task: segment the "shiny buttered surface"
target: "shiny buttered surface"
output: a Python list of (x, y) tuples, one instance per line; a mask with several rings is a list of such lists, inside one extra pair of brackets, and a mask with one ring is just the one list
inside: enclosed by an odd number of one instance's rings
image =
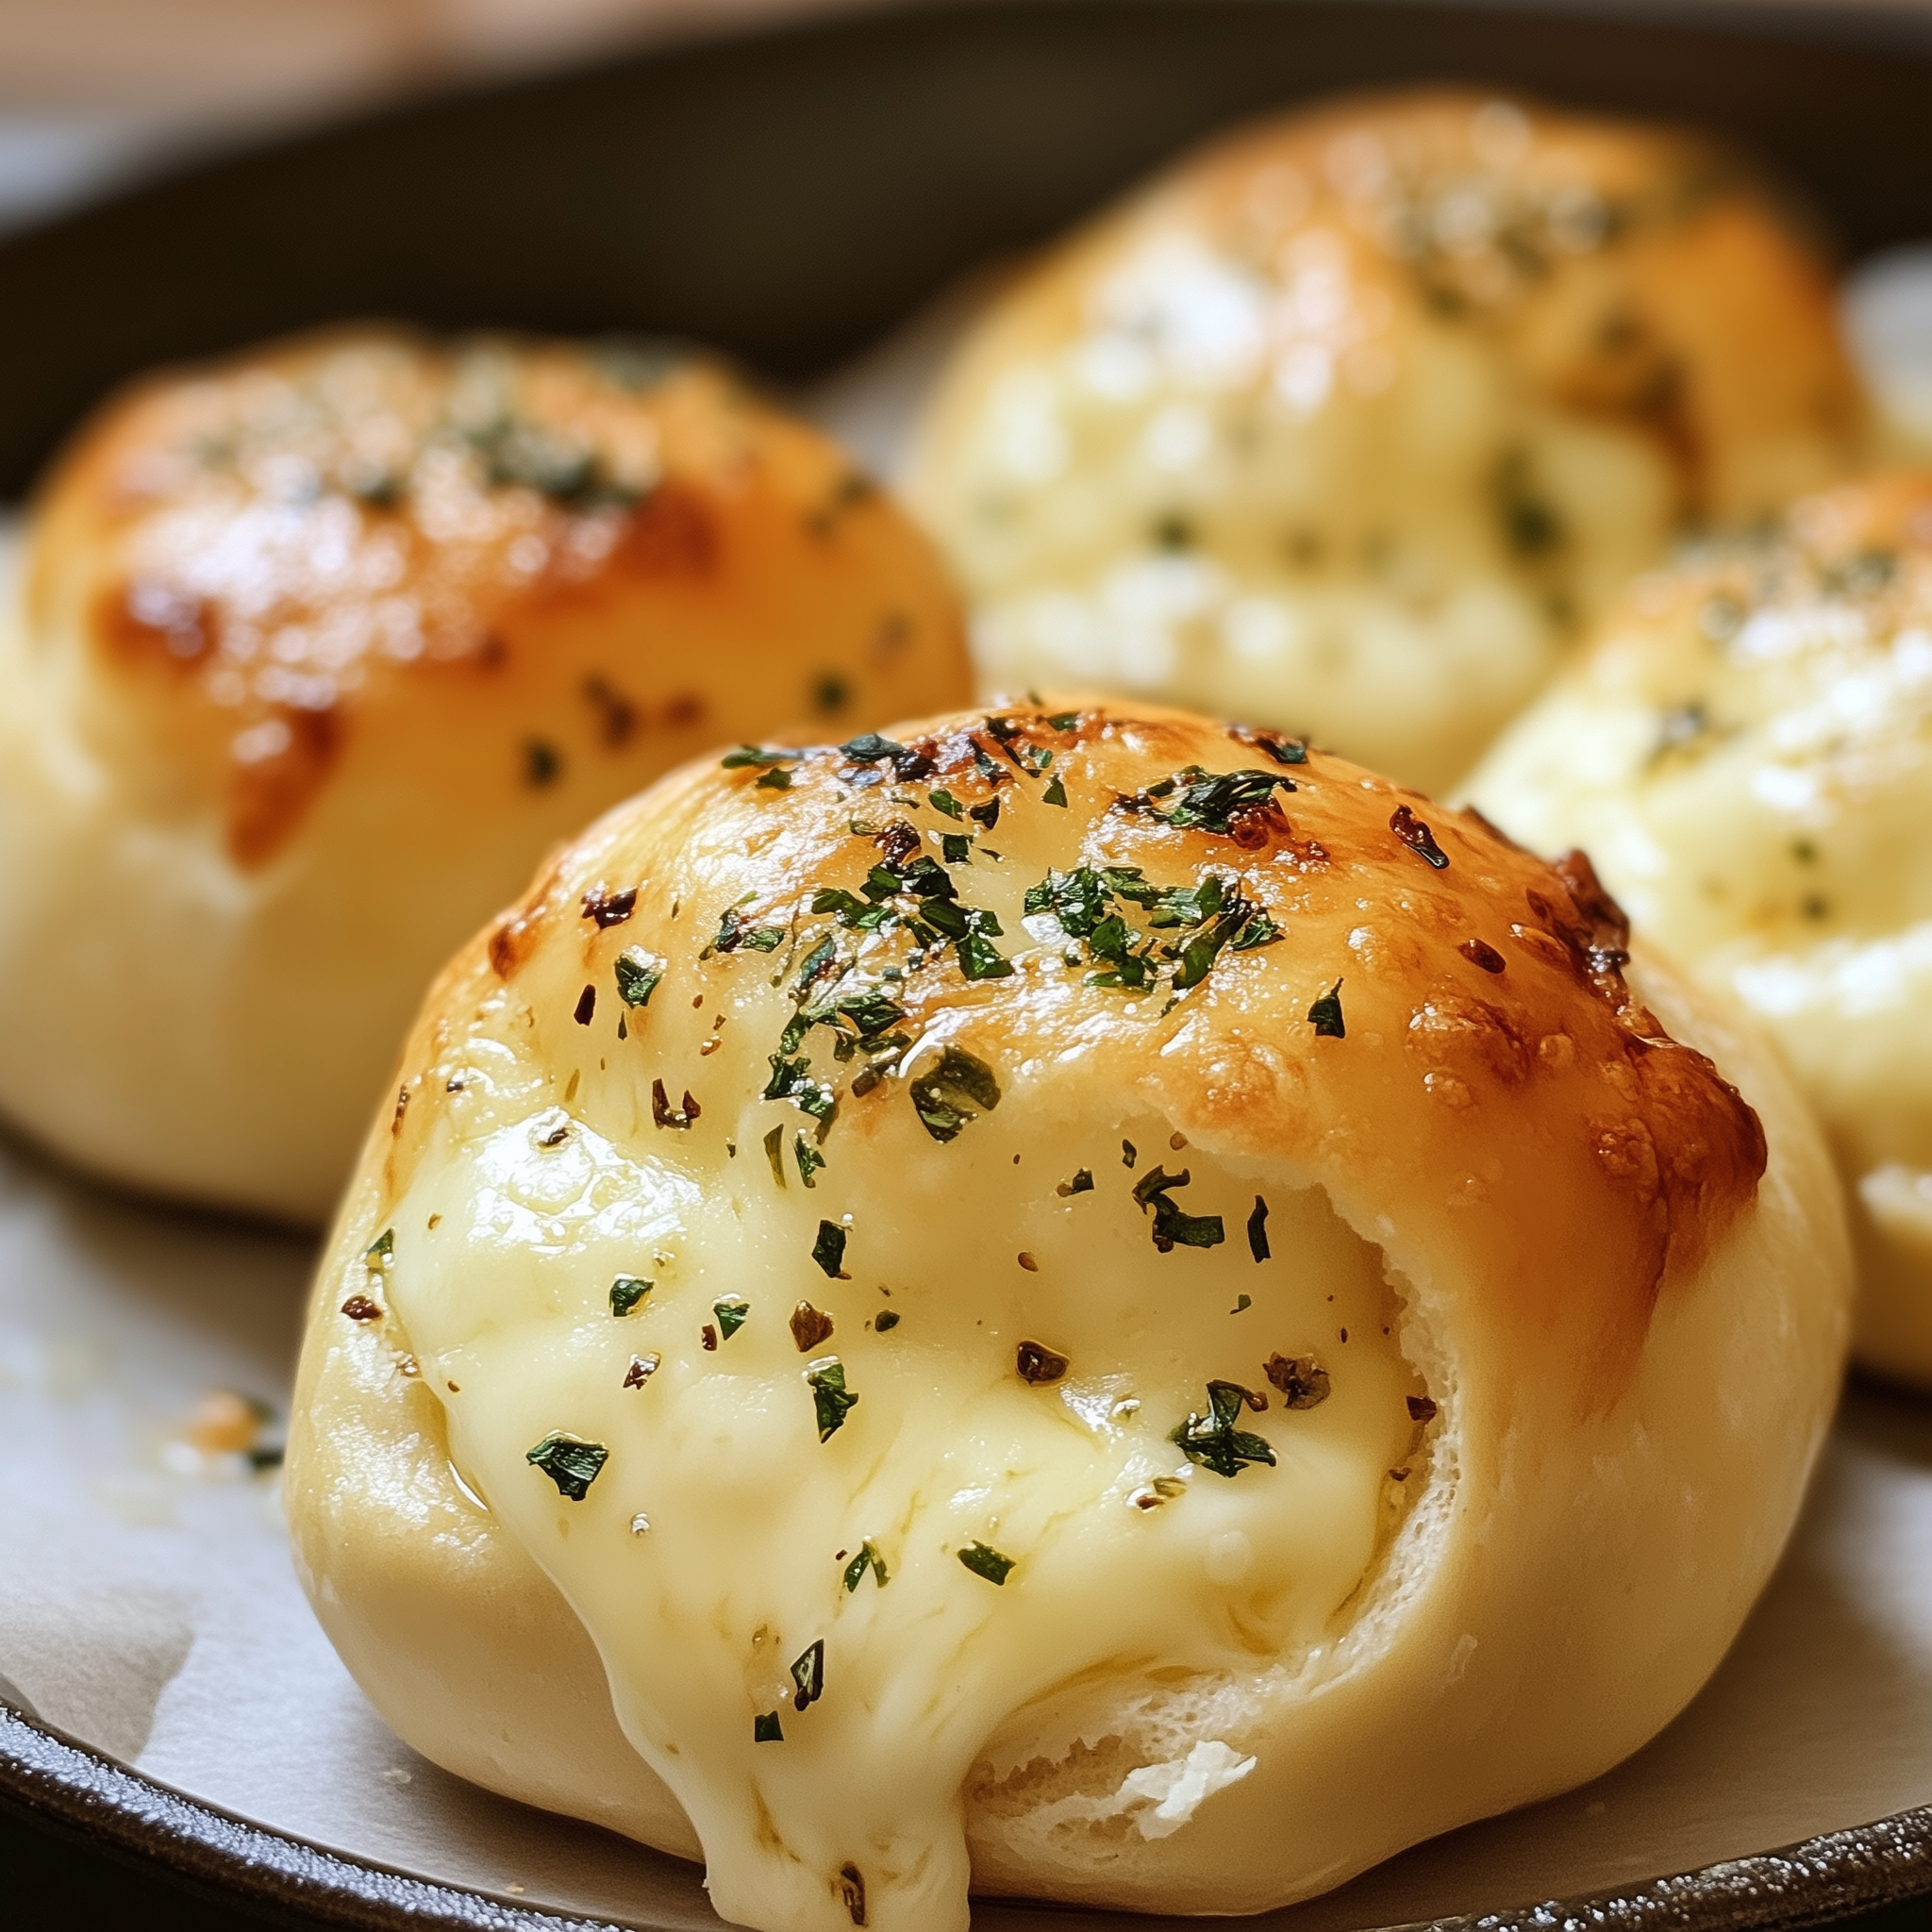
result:
[(110, 405), (57, 466), (35, 507), (23, 594), (0, 628), (0, 1108), (70, 1157), (146, 1188), (297, 1219), (324, 1218), (346, 1177), (362, 1125), (430, 974), (477, 922), (518, 892), (547, 846), (704, 746), (809, 718), (841, 730), (966, 695), (965, 646), (953, 596), (928, 546), (825, 440), (756, 398), (722, 368), (645, 348), (480, 341), (450, 345), (362, 329), (302, 341), (149, 383)]
[(991, 689), (1074, 679), (1205, 706), (1297, 730), (1428, 789), (1448, 786), (1547, 676), (1584, 624), (1686, 524), (1743, 522), (1845, 472), (1864, 440), (1862, 407), (1837, 334), (1827, 270), (1763, 186), (1733, 157), (1691, 137), (1483, 96), (1433, 91), (1357, 99), (1292, 114), (1223, 141), (1177, 167), (1023, 274), (967, 338), (926, 420), (912, 478), (915, 498), (976, 604), (974, 648)]
[(1584, 843), (1641, 929), (1706, 981), (1737, 996), (1774, 1035), (1823, 1120), (1849, 1188), (1863, 1278), (1857, 1349), (1872, 1367), (1932, 1387), (1932, 863), (1922, 833), (1932, 809), (1932, 475), (1900, 474), (1809, 499), (1761, 537), (1691, 551), (1677, 569), (1642, 578), (1578, 668), (1514, 725), (1472, 780), (1472, 796), (1497, 822), (1540, 850)]
[(420, 1020), (320, 1274), (286, 1488), (300, 1568), (321, 1621), (386, 1717), (416, 1749), (480, 1782), (703, 1858), (722, 1915), (771, 1932), (963, 1928), (969, 1887), (1164, 1911), (1252, 1911), (1325, 1889), (1410, 1841), (1591, 1777), (1653, 1735), (1713, 1669), (1777, 1556), (1833, 1402), (1850, 1265), (1829, 1158), (1768, 1052), (1654, 962), (1630, 963), (1623, 921), (1579, 858), (1553, 868), (1466, 817), (1284, 736), (1147, 708), (1067, 699), (946, 717), (819, 747), (753, 746), (686, 769), (591, 828), (444, 973)]

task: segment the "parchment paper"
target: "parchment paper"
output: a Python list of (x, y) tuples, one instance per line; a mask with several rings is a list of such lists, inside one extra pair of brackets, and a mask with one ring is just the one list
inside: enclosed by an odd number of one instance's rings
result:
[[(287, 1558), (275, 1472), (190, 1447), (192, 1414), (211, 1391), (229, 1391), (265, 1404), (271, 1442), (284, 1415), (312, 1249), (299, 1239), (113, 1196), (0, 1135), (0, 1674), (49, 1723), (182, 1790), (343, 1854), (520, 1901), (658, 1928), (715, 1925), (693, 1869), (601, 1832), (488, 1797), (420, 1760), (390, 1734), (338, 1662), (303, 1601)], [(1790, 1552), (1731, 1656), (1693, 1707), (1648, 1749), (1589, 1789), (1421, 1847), (1326, 1898), (1259, 1922), (1283, 1932), (1341, 1932), (1590, 1891), (1726, 1859), (1932, 1802), (1932, 1405), (1854, 1387)], [(908, 408), (972, 297), (942, 302), (863, 369), (822, 390), (813, 404), (883, 473), (895, 467)], [(980, 1928), (1065, 1925), (1065, 1916), (998, 1904), (975, 1911)]]

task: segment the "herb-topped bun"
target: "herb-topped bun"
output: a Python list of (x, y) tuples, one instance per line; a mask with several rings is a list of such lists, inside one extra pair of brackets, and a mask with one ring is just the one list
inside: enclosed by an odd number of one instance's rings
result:
[(968, 337), (925, 423), (912, 490), (975, 600), (975, 650), (995, 687), (1074, 679), (1225, 710), (1298, 730), (1427, 789), (1449, 785), (1545, 678), (1584, 623), (1685, 524), (1742, 522), (1845, 473), (1863, 437), (1862, 405), (1837, 334), (1827, 267), (1751, 170), (1701, 139), (1487, 96), (1432, 91), (1361, 98), (1300, 111), (1221, 141), (1164, 175), (1024, 274)]
[(447, 345), (360, 330), (301, 341), (148, 383), (110, 405), (48, 477), (34, 517), (22, 608), (0, 630), (0, 1108), (81, 1163), (154, 1190), (302, 1220), (327, 1215), (423, 987), (464, 934), (520, 890), (550, 844), (703, 747), (811, 719), (848, 731), (913, 708), (962, 701), (970, 686), (957, 604), (927, 544), (822, 436), (758, 401), (720, 367), (638, 350), (489, 341)]
[(319, 1617), (377, 1707), (416, 1749), (484, 1784), (706, 1858), (718, 1911), (751, 1927), (948, 1932), (978, 1889), (1169, 1911), (1248, 1912), (1324, 1889), (1424, 1836), (1588, 1779), (1651, 1737), (1713, 1669), (1778, 1555), (1835, 1396), (1849, 1268), (1830, 1161), (1769, 1053), (1640, 954), (1580, 858), (1552, 868), (1465, 817), (1292, 741), (1166, 710), (1076, 703), (943, 717), (828, 748), (748, 750), (685, 770), (597, 824), (446, 970), (408, 1046), (402, 1105), (377, 1121), (322, 1272), (299, 1387), (287, 1491), (301, 1569)]
[(1932, 855), (1924, 832), (1932, 814), (1932, 475), (1887, 475), (1801, 503), (1775, 530), (1688, 553), (1675, 570), (1642, 578), (1576, 669), (1513, 726), (1471, 781), (1483, 810), (1541, 850), (1585, 841), (1642, 930), (1709, 984), (1742, 1001), (1773, 1033), (1823, 1122), (1850, 1191), (1861, 1281), (1855, 1350), (1870, 1367), (1932, 1389)]

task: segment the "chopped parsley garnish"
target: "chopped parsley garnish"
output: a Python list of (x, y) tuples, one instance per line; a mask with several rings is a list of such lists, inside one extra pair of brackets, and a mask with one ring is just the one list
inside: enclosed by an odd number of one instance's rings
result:
[(982, 1111), (991, 1111), (1000, 1104), (1001, 1092), (996, 1076), (989, 1064), (965, 1050), (950, 1044), (944, 1047), (936, 1064), (908, 1083), (912, 1106), (929, 1135), (938, 1141), (950, 1142)]
[(934, 809), (954, 820), (959, 820), (962, 815), (962, 808), (958, 801), (946, 790), (937, 790), (929, 794), (929, 803)]
[(366, 1265), (376, 1272), (386, 1272), (392, 1260), (394, 1250), (394, 1230), (392, 1226), (386, 1229), (364, 1250), (363, 1258)]
[(1221, 1476), (1232, 1478), (1247, 1464), (1275, 1465), (1276, 1457), (1268, 1441), (1236, 1427), (1244, 1407), (1265, 1407), (1265, 1397), (1257, 1397), (1239, 1385), (1218, 1380), (1208, 1383), (1208, 1413), (1192, 1412), (1169, 1437), (1189, 1458)]
[(789, 790), (792, 782), (792, 774), (780, 766), (764, 772), (756, 782), (756, 788), (782, 791)]
[(1042, 802), (1047, 805), (1062, 808), (1068, 807), (1068, 797), (1061, 777), (1056, 774), (1049, 783), (1042, 793)]
[[(967, 816), (976, 822), (986, 830), (991, 830), (996, 826), (1000, 811), (1000, 800), (995, 797), (980, 805), (968, 808)], [(996, 775), (998, 768), (993, 768)]]
[(1315, 1407), (1327, 1398), (1331, 1387), (1329, 1374), (1313, 1356), (1291, 1357), (1275, 1353), (1264, 1365), (1265, 1377), (1284, 1397), (1286, 1407), (1291, 1409), (1306, 1409)]
[(713, 1312), (716, 1317), (721, 1341), (729, 1341), (749, 1316), (749, 1304), (743, 1297), (733, 1294), (724, 1296), (713, 1305)]
[(808, 1058), (787, 1059), (774, 1054), (769, 1057), (773, 1073), (760, 1097), (773, 1100), (791, 1100), (808, 1114), (820, 1121), (829, 1121), (836, 1109), (836, 1097), (831, 1088), (811, 1075)]
[(754, 1739), (756, 1742), (784, 1741), (779, 1712), (774, 1711), (754, 1717)]
[(947, 834), (941, 837), (941, 849), (945, 863), (949, 865), (970, 863), (973, 841), (967, 836)]
[(873, 1572), (877, 1587), (884, 1588), (890, 1580), (887, 1565), (874, 1543), (868, 1539), (843, 1571), (844, 1589), (848, 1594), (855, 1592), (869, 1568)]
[[(1276, 788), (1292, 792), (1296, 788), (1292, 780), (1277, 774), (1247, 769), (1216, 774), (1191, 765), (1137, 795), (1121, 801), (1122, 808), (1149, 812), (1177, 829), (1198, 829), (1221, 836), (1239, 836), (1245, 822), (1274, 809), (1273, 795)], [(1179, 796), (1163, 809), (1157, 802), (1172, 794), (1179, 785)]]
[(1270, 1259), (1271, 1250), (1266, 1229), (1269, 1209), (1263, 1197), (1257, 1194), (1255, 1198), (1255, 1205), (1247, 1223), (1247, 1235), (1253, 1259), (1258, 1264)]
[(1122, 1142), (1124, 1166), (1130, 1170), (1134, 1169), (1138, 1157), (1138, 1150), (1131, 1141), (1124, 1139)]
[(804, 1379), (812, 1391), (819, 1440), (822, 1444), (841, 1428), (849, 1412), (859, 1401), (859, 1395), (846, 1390), (844, 1366), (837, 1357), (826, 1357), (809, 1365), (804, 1373)]
[(782, 1156), (782, 1141), (784, 1129), (782, 1124), (772, 1128), (763, 1138), (763, 1146), (774, 1179), (781, 1189), (787, 1186)]
[(790, 1329), (799, 1353), (808, 1354), (830, 1338), (834, 1331), (834, 1319), (807, 1301), (801, 1300), (796, 1305), (789, 1322)]
[(1248, 1310), (1253, 1305), (1253, 1298), (1247, 1292), (1239, 1292), (1236, 1307), (1228, 1312), (1236, 1315)]
[(594, 1015), (596, 1001), (596, 990), (593, 984), (586, 984), (583, 988), (574, 1009), (573, 1018), (580, 1025), (589, 1025)]
[(1094, 1181), (1091, 1170), (1083, 1168), (1076, 1171), (1069, 1181), (1059, 1183), (1055, 1191), (1062, 1197), (1094, 1191)]
[(876, 1333), (884, 1333), (897, 1326), (902, 1318), (896, 1310), (887, 1309), (882, 1311), (874, 1318), (873, 1325)]
[(727, 770), (756, 767), (761, 769), (797, 761), (808, 755), (804, 750), (786, 748), (763, 748), (748, 744), (742, 744), (721, 759), (722, 768)]
[(1449, 857), (1437, 842), (1428, 824), (1417, 818), (1409, 807), (1405, 805), (1397, 808), (1390, 821), (1391, 829), (1401, 841), (1437, 870), (1446, 869), (1450, 863)]
[(1051, 728), (1060, 731), (1067, 731), (1072, 729), (1078, 724), (1080, 713), (1070, 711), (1050, 715), (1046, 722)]
[(1151, 1206), (1154, 1217), (1152, 1239), (1157, 1250), (1164, 1254), (1179, 1244), (1207, 1249), (1226, 1241), (1223, 1217), (1188, 1215), (1172, 1198), (1172, 1191), (1191, 1184), (1191, 1172), (1185, 1169), (1177, 1175), (1170, 1175), (1158, 1165), (1134, 1187), (1133, 1197), (1145, 1212)]
[(665, 963), (637, 946), (625, 948), (613, 962), (613, 974), (619, 997), (626, 1007), (634, 1008), (647, 1006), (652, 994), (664, 976)]
[(814, 1174), (827, 1164), (824, 1157), (808, 1140), (804, 1132), (800, 1130), (795, 1137), (794, 1155), (801, 1180), (807, 1190), (815, 1188)]
[(1307, 754), (1307, 741), (1288, 737), (1280, 732), (1241, 725), (1228, 727), (1228, 737), (1259, 750), (1280, 765), (1306, 765)]
[(1015, 1567), (1015, 1561), (982, 1541), (975, 1541), (958, 1552), (958, 1560), (971, 1572), (994, 1585), (1003, 1587), (1008, 1576)]
[[(1223, 948), (1249, 949), (1274, 941), (1281, 933), (1269, 917), (1244, 900), (1234, 878), (1211, 873), (1191, 886), (1163, 887), (1149, 881), (1137, 867), (1079, 868), (1070, 873), (1052, 872), (1025, 893), (1024, 909), (1029, 918), (1049, 914), (1068, 937), (1084, 942), (1091, 957), (1103, 970), (1087, 977), (1090, 985), (1141, 991), (1156, 985), (1165, 960), (1170, 962), (1174, 990), (1184, 991), (1205, 979)], [(1146, 933), (1136, 932), (1108, 901), (1134, 907), (1146, 913)], [(1192, 932), (1185, 943), (1158, 946), (1151, 934), (1177, 928)]]
[(823, 1696), (824, 1678), (824, 1641), (821, 1639), (814, 1641), (789, 1668), (794, 1685), (793, 1708), (801, 1713)]
[(1345, 1025), (1340, 994), (1342, 982), (1339, 979), (1332, 988), (1319, 996), (1310, 1007), (1307, 1016), (1318, 1037), (1345, 1038)]
[(563, 1432), (552, 1432), (526, 1453), (526, 1461), (551, 1477), (564, 1499), (582, 1501), (608, 1457), (608, 1450), (601, 1443), (586, 1441)]
[(630, 1315), (653, 1290), (655, 1285), (653, 1281), (620, 1274), (614, 1278), (608, 1293), (609, 1306), (612, 1316), (621, 1318)]
[(813, 1260), (828, 1277), (836, 1279), (841, 1275), (848, 1236), (844, 1227), (829, 1221), (821, 1220), (811, 1254)]
[(775, 949), (786, 937), (785, 927), (777, 926), (754, 926), (746, 924), (741, 913), (742, 901), (726, 910), (708, 952), (728, 954), (742, 945), (756, 951), (768, 953)]
[(1058, 1381), (1063, 1377), (1070, 1364), (1067, 1357), (1033, 1341), (1021, 1341), (1016, 1351), (1016, 1369), (1022, 1379), (1030, 1385), (1040, 1385)]

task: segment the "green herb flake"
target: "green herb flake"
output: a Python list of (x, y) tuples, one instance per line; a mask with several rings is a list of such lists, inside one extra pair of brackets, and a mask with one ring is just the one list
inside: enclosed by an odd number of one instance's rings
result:
[(805, 757), (804, 751), (782, 748), (763, 748), (748, 744), (742, 744), (720, 759), (723, 769), (761, 768), (796, 761)]
[(960, 820), (963, 809), (958, 801), (946, 790), (937, 790), (929, 794), (929, 802), (934, 809), (954, 820)]
[(1267, 1261), (1272, 1255), (1266, 1229), (1269, 1209), (1263, 1197), (1257, 1194), (1255, 1198), (1255, 1204), (1246, 1224), (1247, 1236), (1252, 1257), (1257, 1264)]
[(794, 1685), (793, 1708), (801, 1713), (822, 1698), (824, 1681), (824, 1641), (821, 1639), (814, 1641), (789, 1668)]
[(1229, 726), (1228, 737), (1259, 750), (1278, 764), (1286, 766), (1306, 765), (1307, 758), (1307, 748), (1305, 741), (1290, 738), (1279, 732), (1247, 726)]
[(608, 1296), (610, 1311), (613, 1317), (623, 1318), (631, 1314), (653, 1290), (655, 1285), (653, 1281), (625, 1274), (619, 1274), (613, 1280)]
[(729, 1341), (742, 1325), (749, 1314), (749, 1304), (742, 1296), (726, 1295), (712, 1306), (721, 1341)]
[(1267, 1399), (1228, 1381), (1212, 1381), (1208, 1384), (1208, 1414), (1191, 1412), (1186, 1421), (1171, 1433), (1170, 1440), (1180, 1447), (1189, 1459), (1224, 1477), (1234, 1478), (1243, 1467), (1252, 1464), (1275, 1465), (1276, 1459), (1273, 1447), (1261, 1437), (1240, 1430), (1236, 1425), (1244, 1408), (1265, 1407)]
[(770, 954), (787, 938), (785, 928), (776, 926), (757, 927), (744, 934), (741, 943), (755, 951)]
[(525, 1460), (551, 1477), (564, 1499), (582, 1501), (608, 1457), (608, 1450), (601, 1443), (586, 1441), (565, 1432), (552, 1432), (527, 1452)]
[(1249, 1309), (1253, 1305), (1253, 1298), (1247, 1292), (1240, 1292), (1234, 1308), (1230, 1310), (1230, 1314), (1237, 1315)]
[(987, 1063), (966, 1050), (948, 1044), (931, 1068), (908, 1082), (913, 1108), (931, 1138), (942, 1143), (952, 1141), (981, 1112), (990, 1112), (998, 1107), (1002, 1093), (995, 1074)]
[(895, 1328), (899, 1324), (902, 1318), (898, 1311), (887, 1309), (882, 1311), (874, 1318), (873, 1325), (876, 1333), (884, 1333)]
[(801, 1180), (807, 1190), (815, 1188), (815, 1174), (826, 1166), (825, 1158), (808, 1141), (802, 1129), (797, 1133), (794, 1143), (794, 1155)]
[(822, 1219), (811, 1252), (812, 1259), (829, 1278), (841, 1278), (848, 1237), (846, 1229), (835, 1223)]
[(782, 1124), (772, 1128), (763, 1138), (763, 1145), (774, 1180), (781, 1189), (786, 1188), (787, 1184), (782, 1156), (782, 1141), (784, 1128)]
[(1224, 1221), (1219, 1216), (1194, 1216), (1184, 1211), (1172, 1198), (1172, 1191), (1191, 1185), (1191, 1171), (1183, 1169), (1178, 1175), (1170, 1175), (1158, 1165), (1133, 1188), (1134, 1200), (1144, 1211), (1151, 1208), (1155, 1218), (1151, 1237), (1158, 1251), (1166, 1254), (1179, 1244), (1204, 1249), (1222, 1244), (1225, 1240)]
[(1091, 1170), (1083, 1168), (1076, 1171), (1070, 1180), (1058, 1184), (1056, 1191), (1058, 1195), (1065, 1197), (1094, 1191), (1094, 1181)]
[[(1294, 781), (1279, 774), (1257, 770), (1240, 770), (1226, 774), (1211, 774), (1191, 766), (1175, 776), (1189, 780), (1173, 806), (1160, 815), (1167, 824), (1177, 828), (1198, 829), (1221, 836), (1233, 835), (1241, 820), (1269, 810), (1275, 788), (1294, 791)], [(1150, 786), (1144, 795), (1150, 799), (1160, 795), (1158, 788)]]
[(1068, 807), (1068, 796), (1061, 777), (1056, 774), (1042, 793), (1042, 802), (1047, 805), (1062, 808)]
[(665, 962), (652, 956), (640, 947), (630, 946), (613, 960), (613, 974), (619, 997), (626, 1008), (636, 1008), (647, 1006), (652, 994), (662, 980), (666, 970)]
[(1264, 1365), (1265, 1378), (1284, 1396), (1284, 1407), (1298, 1411), (1318, 1406), (1330, 1394), (1331, 1377), (1313, 1356), (1291, 1357), (1275, 1353)]
[(754, 1717), (754, 1742), (784, 1741), (779, 1712), (774, 1711)]
[(942, 856), (946, 864), (950, 865), (970, 863), (973, 846), (972, 841), (968, 836), (948, 834), (941, 836)]
[(970, 1571), (993, 1585), (1003, 1587), (1008, 1576), (1015, 1567), (1015, 1561), (982, 1541), (975, 1541), (958, 1552), (958, 1560)]
[(841, 1428), (849, 1412), (861, 1400), (858, 1394), (846, 1390), (844, 1366), (838, 1357), (825, 1357), (812, 1363), (803, 1373), (805, 1381), (812, 1391), (819, 1440), (822, 1444)]
[(756, 782), (757, 788), (785, 791), (791, 788), (792, 781), (791, 772), (779, 767), (775, 767), (763, 773)]
[(870, 1569), (879, 1589), (886, 1587), (890, 1580), (887, 1565), (874, 1543), (869, 1539), (846, 1566), (843, 1573), (844, 1589), (848, 1594), (855, 1592)]
[(391, 1227), (384, 1230), (364, 1251), (363, 1258), (366, 1265), (375, 1272), (387, 1272), (391, 1263), (394, 1251), (394, 1228)]
[(1238, 952), (1252, 950), (1276, 942), (1285, 936), (1282, 928), (1275, 924), (1266, 912), (1256, 912), (1229, 942), (1232, 950)]
[(1052, 714), (1045, 720), (1051, 728), (1060, 731), (1072, 730), (1079, 722), (1079, 713), (1072, 711)]
[(1131, 1141), (1124, 1139), (1122, 1142), (1123, 1154), (1123, 1165), (1131, 1171), (1135, 1167), (1138, 1157), (1138, 1150)]
[(1345, 1038), (1345, 1027), (1340, 993), (1341, 982), (1339, 978), (1332, 988), (1319, 996), (1311, 1006), (1307, 1016), (1318, 1037)]

